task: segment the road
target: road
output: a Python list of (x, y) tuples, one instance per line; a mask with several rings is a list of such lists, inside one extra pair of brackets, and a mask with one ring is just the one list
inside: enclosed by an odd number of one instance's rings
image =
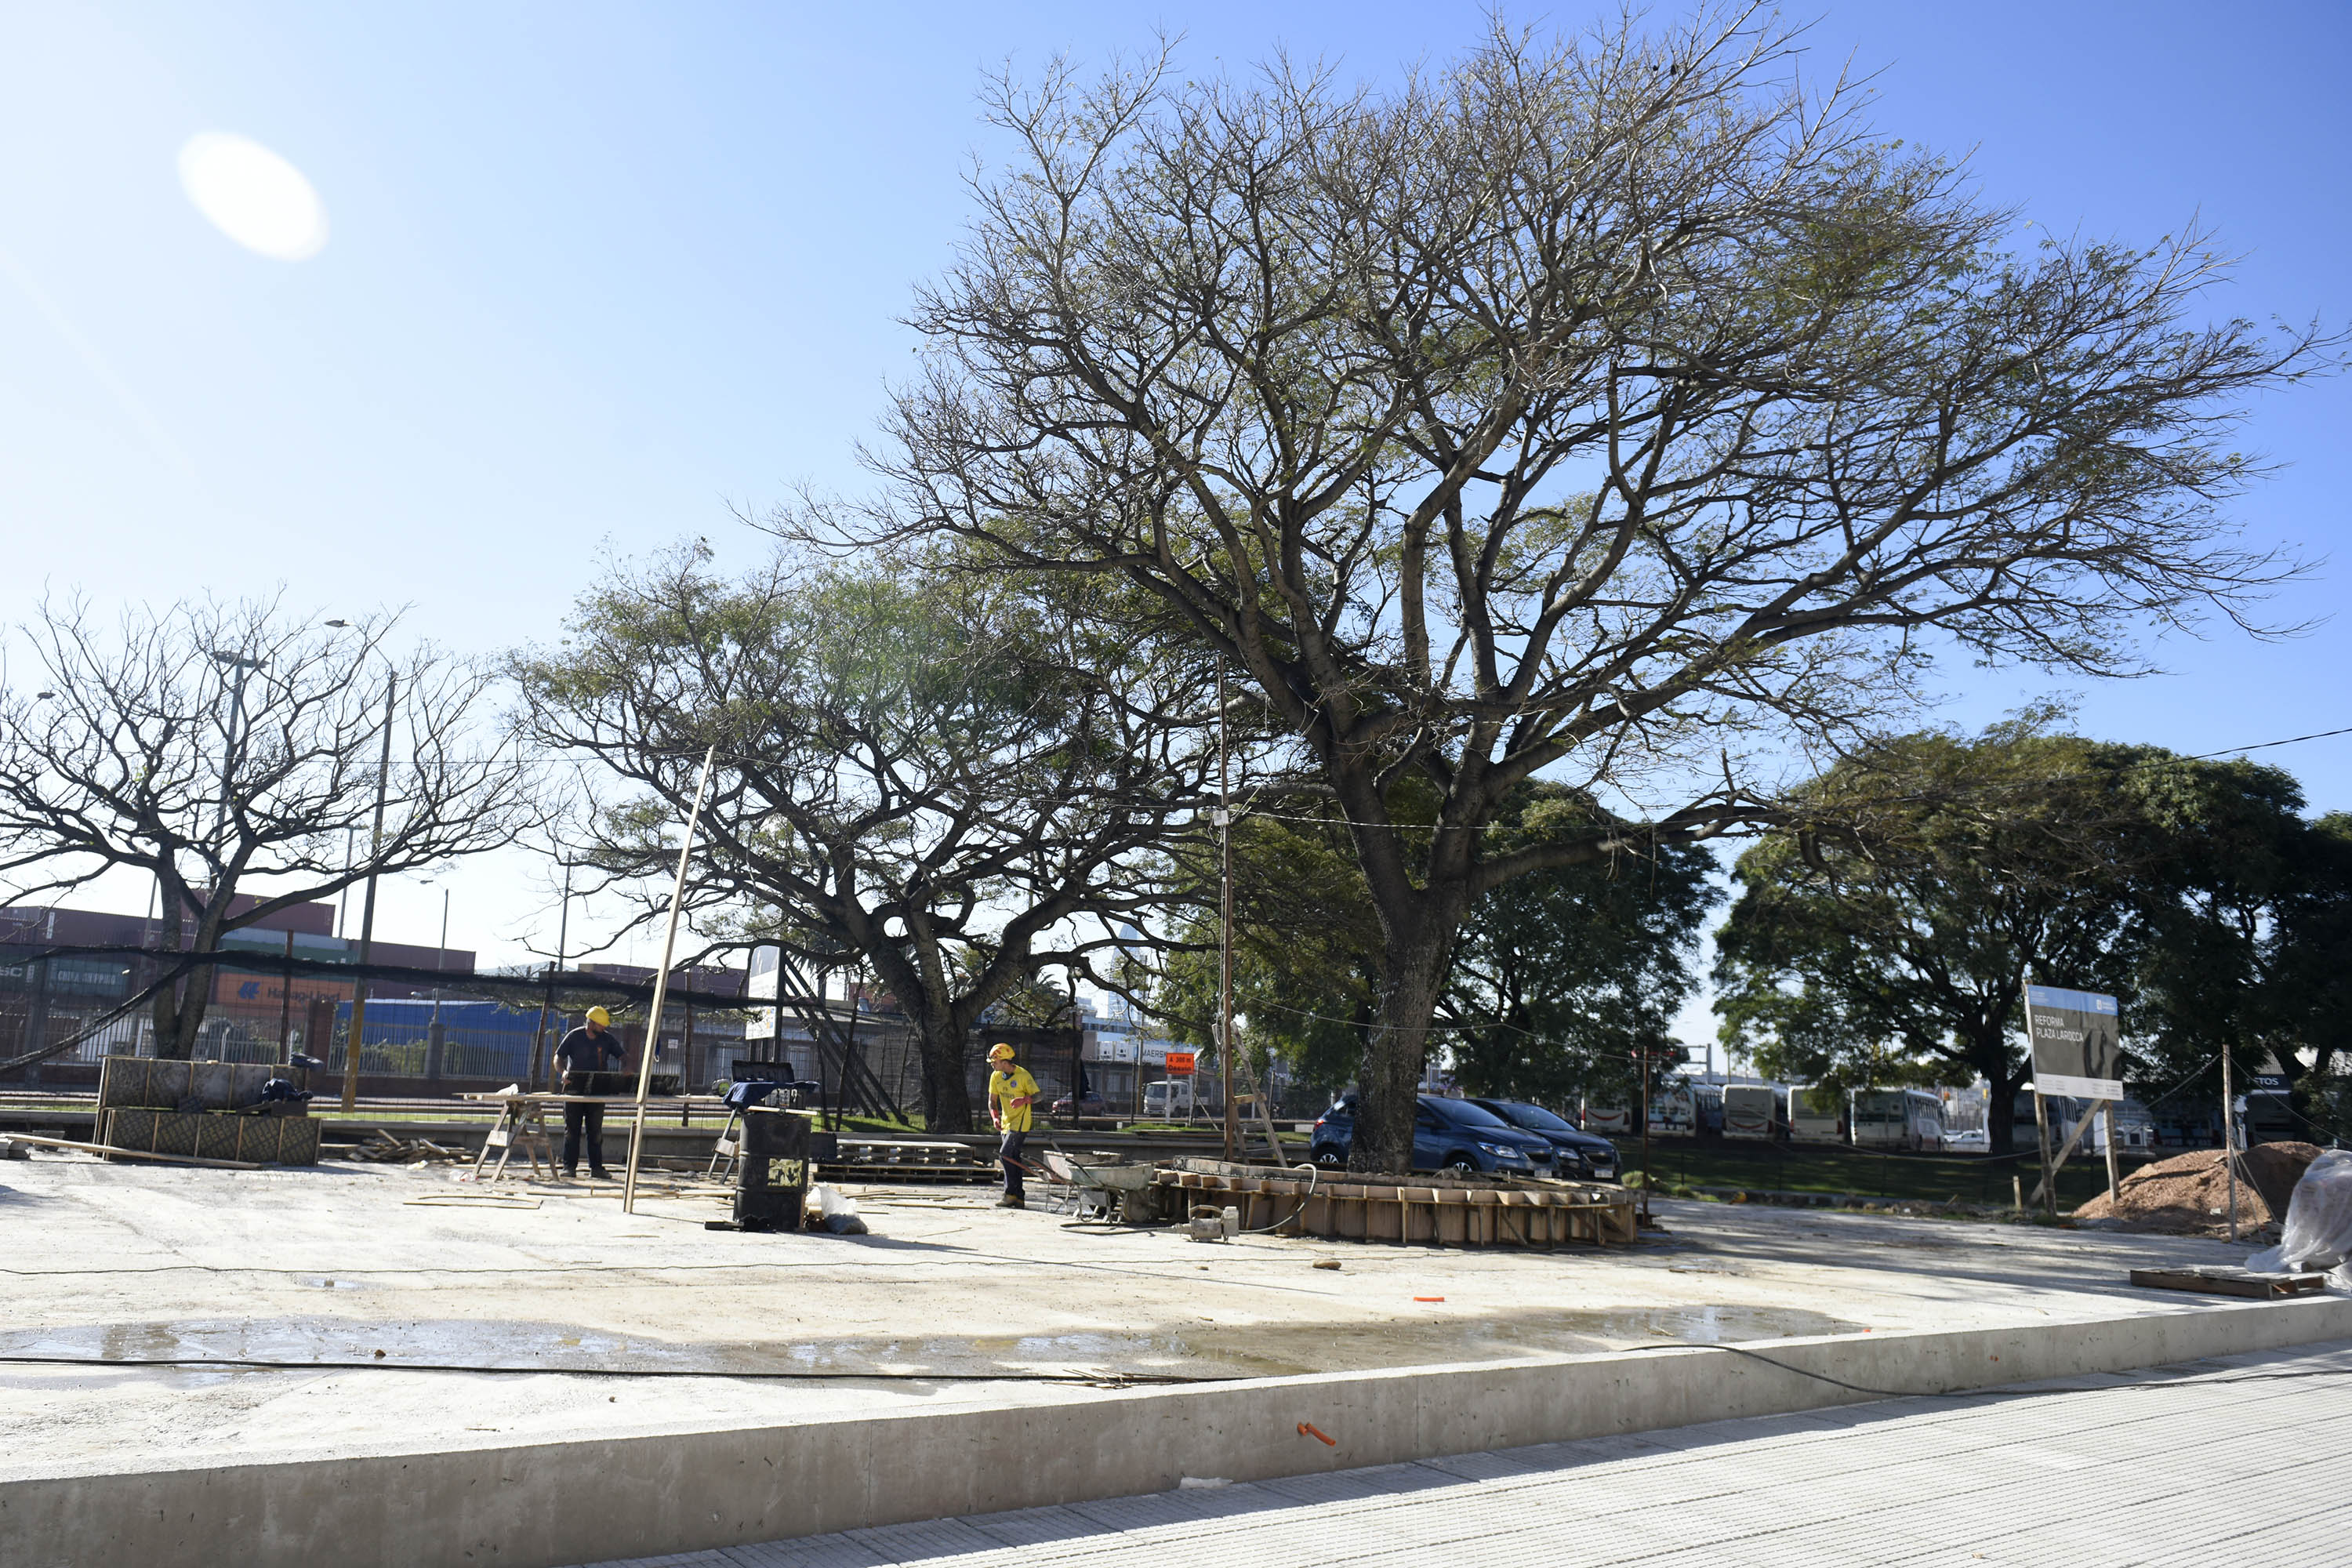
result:
[(1901, 1400), (1331, 1474), (914, 1524), (607, 1564), (599, 1568), (1491, 1568), (1495, 1563), (1656, 1568), (2181, 1568), (2231, 1562), (2315, 1563), (2352, 1561), (2352, 1342), (1969, 1397)]

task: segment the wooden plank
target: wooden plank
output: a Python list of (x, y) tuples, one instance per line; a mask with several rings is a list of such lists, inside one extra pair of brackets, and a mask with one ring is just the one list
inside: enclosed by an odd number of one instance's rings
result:
[(2317, 1274), (2268, 1276), (2231, 1271), (2187, 1269), (2131, 1269), (2128, 1279), (2133, 1286), (2265, 1300), (2317, 1292), (2325, 1289), (2325, 1277)]
[(179, 1156), (123, 1148), (10, 1133), (8, 1142), (24, 1145), (82, 1152), (110, 1158), (127, 1158), (209, 1168), (238, 1170), (259, 1170), (266, 1167), (250, 1163)]

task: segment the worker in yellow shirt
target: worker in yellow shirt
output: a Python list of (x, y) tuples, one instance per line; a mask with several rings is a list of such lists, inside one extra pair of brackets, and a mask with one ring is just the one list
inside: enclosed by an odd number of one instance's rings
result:
[(1000, 1152), (1004, 1188), (999, 1207), (1024, 1208), (1023, 1147), (1032, 1125), (1032, 1106), (1039, 1089), (1034, 1078), (1015, 1062), (1013, 1046), (999, 1042), (988, 1053), (992, 1067), (987, 1093), (989, 1112), (1001, 1139)]

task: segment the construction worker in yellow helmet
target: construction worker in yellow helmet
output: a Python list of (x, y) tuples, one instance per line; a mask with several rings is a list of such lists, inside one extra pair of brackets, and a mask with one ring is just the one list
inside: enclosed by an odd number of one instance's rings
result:
[(1019, 1209), (1026, 1206), (1024, 1182), (1023, 1147), (1032, 1125), (1032, 1106), (1039, 1089), (1034, 1078), (1014, 1061), (1015, 1052), (1009, 1043), (997, 1043), (988, 1052), (992, 1068), (986, 1097), (991, 1118), (1001, 1138), (1000, 1154), (1004, 1189), (998, 1206)]
[[(569, 1032), (556, 1049), (556, 1060), (562, 1072), (562, 1088), (566, 1097), (586, 1095), (591, 1081), (585, 1075), (618, 1067), (625, 1055), (620, 1040), (610, 1029), (611, 1017), (607, 1009), (600, 1005), (589, 1008), (583, 1026)], [(575, 1175), (583, 1143), (588, 1155), (593, 1179), (610, 1179), (604, 1164), (603, 1127), (604, 1106), (600, 1100), (565, 1099), (563, 1162), (567, 1177)]]

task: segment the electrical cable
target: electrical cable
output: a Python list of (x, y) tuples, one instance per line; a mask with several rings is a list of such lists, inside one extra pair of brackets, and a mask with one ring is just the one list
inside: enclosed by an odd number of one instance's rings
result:
[(1858, 1384), (1783, 1362), (1736, 1344), (1671, 1342), (1628, 1346), (1631, 1351), (1690, 1350), (1711, 1351), (1744, 1357), (1780, 1370), (1874, 1397), (1965, 1400), (1971, 1399), (1997, 1399), (2104, 1392), (2113, 1389), (2149, 1389), (2203, 1384), (2246, 1383), (2352, 1376), (2352, 1365), (2284, 1373), (2201, 1375), (2137, 1380), (2084, 1388), (1992, 1388), (1940, 1393), (1885, 1389)]
[[(948, 1373), (872, 1372), (546, 1367), (400, 1362), (389, 1359), (289, 1361), (259, 1358), (175, 1357), (120, 1358), (0, 1353), (0, 1364), (74, 1366), (121, 1369), (431, 1372), (491, 1375), (552, 1375), (636, 1379), (693, 1378), (782, 1382), (1045, 1383), (1092, 1385), (1190, 1385), (1249, 1381), (1245, 1375), (1112, 1372), (1045, 1372)], [(2084, 1387), (2030, 1388), (2000, 1387), (1938, 1393), (1879, 1388), (1800, 1367), (1738, 1345), (1673, 1342), (1623, 1347), (1630, 1351), (1696, 1350), (1738, 1355), (1789, 1373), (1872, 1397), (1949, 1400), (2000, 1399), (2352, 1376), (2352, 1366), (2310, 1369), (2291, 1372), (2231, 1373), (2132, 1380)]]
[(792, 1382), (1028, 1382), (1089, 1384), (1191, 1384), (1240, 1381), (1235, 1375), (1114, 1372), (1049, 1373), (1016, 1370), (994, 1373), (933, 1373), (753, 1370), (748, 1371), (490, 1365), (402, 1362), (390, 1359), (290, 1361), (218, 1357), (164, 1357), (126, 1358), (0, 1353), (0, 1364), (81, 1366), (103, 1368), (239, 1369), (308, 1372), (363, 1370), (468, 1373), (496, 1375), (552, 1375), (644, 1379), (693, 1378)]

